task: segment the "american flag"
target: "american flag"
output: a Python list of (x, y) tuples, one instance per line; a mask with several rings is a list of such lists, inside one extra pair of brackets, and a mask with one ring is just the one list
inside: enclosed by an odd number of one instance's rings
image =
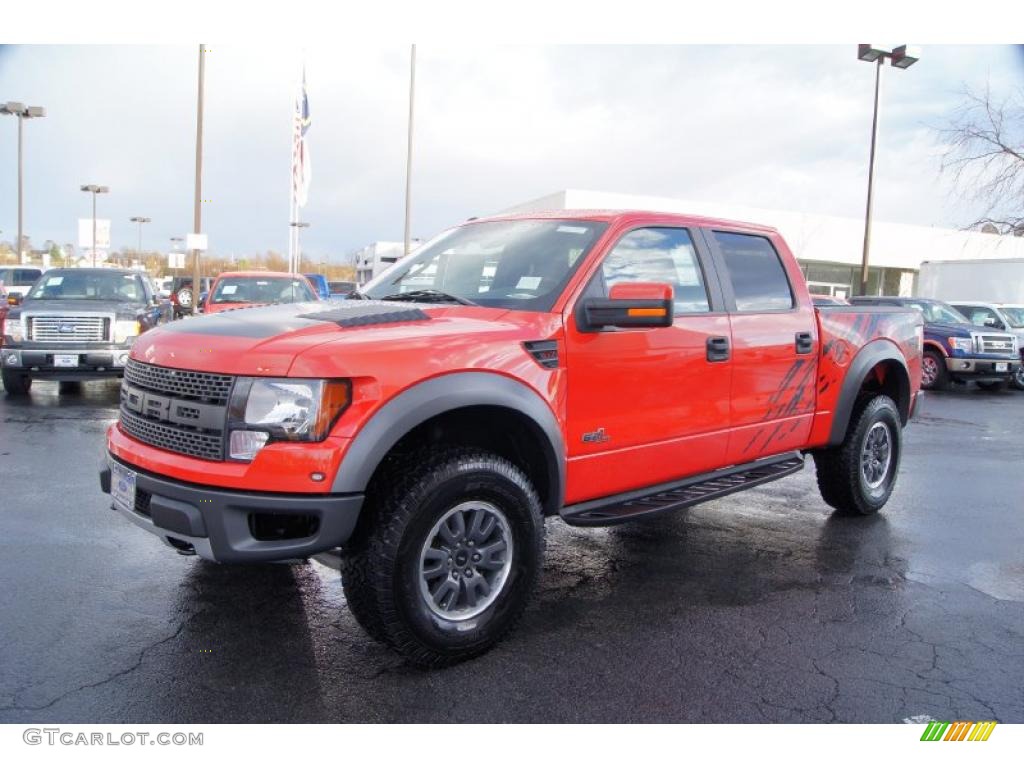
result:
[(311, 123), (309, 105), (304, 72), (303, 73), (301, 90), (296, 101), (294, 120), (292, 160), (292, 177), (293, 195), (296, 205), (300, 207), (304, 206), (307, 202), (311, 171), (308, 143), (306, 137)]

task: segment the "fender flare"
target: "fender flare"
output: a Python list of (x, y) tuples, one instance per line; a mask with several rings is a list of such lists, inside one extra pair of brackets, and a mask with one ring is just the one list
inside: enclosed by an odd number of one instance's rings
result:
[(477, 406), (504, 407), (524, 415), (533, 425), (543, 445), (548, 475), (549, 498), (543, 501), (545, 514), (556, 514), (564, 499), (566, 464), (564, 442), (560, 425), (549, 405), (532, 389), (523, 383), (499, 374), (479, 372), (464, 372), (443, 375), (417, 384), (403, 391), (382, 406), (357, 433), (344, 455), (333, 482), (331, 493), (364, 493), (381, 461), (401, 438), (431, 418), (456, 409)]
[(889, 339), (876, 339), (865, 346), (855, 356), (847, 370), (833, 414), (833, 420), (828, 442), (828, 446), (838, 446), (844, 441), (854, 406), (862, 384), (871, 370), (881, 362), (891, 361), (897, 363), (903, 370), (906, 376), (905, 381), (901, 382), (901, 398), (897, 403), (902, 423), (906, 423), (909, 413), (910, 398), (909, 385), (909, 368), (905, 357), (899, 347)]

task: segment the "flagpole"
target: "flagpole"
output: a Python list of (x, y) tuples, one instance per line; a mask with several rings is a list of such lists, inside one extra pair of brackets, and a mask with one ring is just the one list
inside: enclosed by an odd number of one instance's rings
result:
[(411, 187), (413, 144), (413, 128), (415, 92), (416, 45), (412, 43), (410, 57), (409, 101), (408, 122), (406, 179), (405, 201), (404, 254), (408, 255), (411, 248)]

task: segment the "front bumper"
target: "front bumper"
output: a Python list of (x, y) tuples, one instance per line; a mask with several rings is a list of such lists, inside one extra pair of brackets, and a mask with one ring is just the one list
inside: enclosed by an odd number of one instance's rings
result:
[[(0, 348), (0, 367), (20, 371), (40, 379), (52, 378), (67, 380), (121, 376), (131, 349), (131, 343), (124, 344), (91, 345), (87, 348), (77, 347), (62, 348), (58, 347), (45, 348), (7, 347)], [(56, 356), (74, 357), (78, 364), (73, 366), (55, 366)]]
[[(1021, 359), (1012, 359), (996, 360), (989, 358), (978, 359), (968, 358), (946, 357), (946, 366), (950, 375), (956, 378), (975, 380), (982, 380), (999, 381), (1011, 378), (1021, 366)], [(996, 365), (1006, 365), (1006, 371), (995, 371)]]
[[(137, 525), (181, 552), (197, 554), (205, 559), (222, 563), (270, 562), (302, 558), (340, 546), (349, 538), (355, 526), (364, 498), (362, 494), (339, 495), (285, 494), (257, 493), (194, 485), (150, 474), (107, 455), (99, 473), (102, 492), (110, 493), (113, 463), (136, 474), (135, 508), (129, 509), (111, 497), (111, 506)], [(284, 530), (287, 537), (268, 538)]]

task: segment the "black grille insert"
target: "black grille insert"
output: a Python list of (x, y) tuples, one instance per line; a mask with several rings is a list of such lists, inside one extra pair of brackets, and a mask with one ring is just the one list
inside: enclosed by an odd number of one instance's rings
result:
[(129, 359), (124, 372), (124, 379), (134, 385), (157, 392), (223, 405), (227, 404), (234, 377), (229, 375), (174, 369), (151, 365)]
[(221, 434), (204, 433), (193, 429), (181, 428), (167, 424), (151, 421), (131, 413), (122, 408), (120, 414), (120, 426), (123, 431), (141, 441), (159, 448), (200, 458), (212, 460), (223, 460), (223, 438)]

